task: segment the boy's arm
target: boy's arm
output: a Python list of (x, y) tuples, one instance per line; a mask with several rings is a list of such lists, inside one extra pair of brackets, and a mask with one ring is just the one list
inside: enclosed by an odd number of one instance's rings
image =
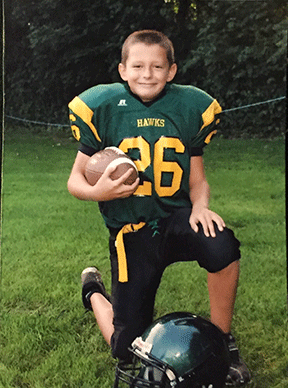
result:
[(139, 178), (131, 185), (125, 185), (124, 182), (129, 177), (133, 170), (133, 169), (128, 170), (123, 176), (116, 180), (111, 180), (110, 175), (117, 167), (108, 167), (96, 184), (92, 186), (87, 182), (84, 174), (85, 170), (85, 166), (89, 158), (89, 156), (79, 151), (77, 155), (67, 184), (68, 190), (72, 195), (81, 200), (100, 201), (107, 201), (119, 198), (126, 198), (133, 194), (139, 183)]
[(207, 237), (211, 236), (214, 237), (216, 236), (213, 221), (217, 224), (219, 230), (222, 231), (225, 226), (225, 223), (221, 217), (217, 214), (209, 209), (209, 201), (210, 191), (208, 183), (206, 179), (204, 169), (203, 160), (202, 156), (193, 156), (190, 160), (190, 177), (189, 181), (190, 191), (190, 197), (192, 204), (192, 210), (189, 221), (192, 229), (197, 233), (199, 229), (197, 224), (200, 222), (203, 227), (204, 233)]

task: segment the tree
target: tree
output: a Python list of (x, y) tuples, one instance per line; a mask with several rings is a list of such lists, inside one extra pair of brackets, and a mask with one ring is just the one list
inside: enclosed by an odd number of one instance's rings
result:
[(171, 5), (160, 0), (137, 1), (121, 0), (95, 1), (83, 0), (80, 8), (77, 0), (40, 0), (31, 7), (16, 0), (12, 0), (9, 7), (14, 7), (9, 25), (9, 31), (13, 35), (18, 34), (22, 36), (21, 42), (25, 48), (25, 63), (15, 55), (12, 45), (8, 52), (9, 62), (9, 70), (16, 66), (16, 72), (8, 72), (8, 78), (9, 88), (12, 93), (9, 97), (9, 106), (15, 108), (20, 95), (22, 100), (21, 109), (28, 117), (49, 121), (58, 120), (66, 120), (68, 102), (77, 94), (89, 87), (98, 83), (118, 82), (117, 65), (120, 59), (120, 51), (124, 38), (136, 29), (147, 28), (157, 28), (164, 31), (168, 34), (176, 23)]
[[(121, 46), (125, 38), (136, 29), (155, 28), (167, 34), (173, 40), (179, 70), (175, 79), (177, 83), (193, 84), (205, 90), (217, 98), (225, 109), (262, 101), (285, 95), (285, 59), (287, 39), (287, 3), (283, 0), (244, 1), (194, 0), (109, 0), (81, 1), (71, 0), (11, 0), (6, 3), (7, 22), (6, 33), (7, 60), (6, 65), (6, 113), (34, 120), (67, 123), (67, 104), (76, 95), (95, 84), (119, 81), (117, 66), (120, 59)], [(239, 136), (259, 132), (264, 136), (278, 135), (284, 132), (284, 101), (261, 108), (255, 108), (221, 116), (225, 135)], [(255, 114), (258, 120), (255, 126)], [(237, 126), (241, 122), (241, 131)]]
[[(214, 0), (209, 3), (210, 9), (206, 8), (205, 22), (199, 29), (197, 39), (197, 48), (193, 50), (184, 67), (184, 73), (186, 77), (218, 98), (225, 109), (271, 99), (285, 95), (285, 55), (287, 40), (287, 7), (286, 2), (279, 0), (277, 2), (270, 0), (258, 2), (242, 1), (243, 2), (227, 1), (223, 2)], [(237, 112), (237, 116), (231, 114), (231, 120), (226, 114), (226, 133), (237, 135), (254, 134), (261, 131), (266, 135), (279, 134), (284, 131), (284, 103), (269, 106), (256, 110)], [(241, 129), (235, 124), (235, 120), (241, 122)], [(198, 78), (200, 68), (202, 77)], [(255, 112), (258, 117), (255, 123)]]

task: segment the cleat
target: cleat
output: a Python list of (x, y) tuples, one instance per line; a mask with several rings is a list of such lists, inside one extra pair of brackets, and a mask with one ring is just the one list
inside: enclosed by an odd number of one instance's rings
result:
[(225, 335), (225, 338), (228, 346), (231, 362), (228, 374), (226, 378), (226, 382), (225, 387), (243, 387), (247, 385), (251, 380), (251, 375), (249, 370), (245, 363), (240, 359), (239, 351), (236, 344), (235, 339), (231, 334)]
[(103, 282), (102, 279), (100, 271), (95, 267), (89, 267), (85, 269), (84, 269), (81, 274), (82, 292), (82, 300), (84, 307), (88, 310), (92, 311), (92, 308), (90, 300), (91, 295), (96, 292), (102, 294), (110, 303), (110, 297), (107, 293)]

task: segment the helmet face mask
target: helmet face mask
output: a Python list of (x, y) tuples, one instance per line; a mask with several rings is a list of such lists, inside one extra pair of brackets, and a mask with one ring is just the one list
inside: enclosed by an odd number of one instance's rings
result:
[(155, 365), (152, 363), (147, 363), (143, 361), (136, 357), (133, 358), (133, 364), (118, 365), (116, 369), (116, 380), (118, 380), (118, 384), (114, 386), (115, 388), (119, 386), (119, 388), (123, 387), (131, 387), (148, 388), (171, 388), (170, 382), (165, 372), (160, 365)]
[(166, 315), (156, 320), (142, 335), (133, 341), (130, 350), (133, 354), (133, 364), (127, 365), (119, 363), (116, 369), (116, 378), (114, 387), (147, 388), (223, 388), (229, 368), (229, 359), (228, 350), (221, 331), (210, 322), (193, 314), (182, 312), (178, 312)]

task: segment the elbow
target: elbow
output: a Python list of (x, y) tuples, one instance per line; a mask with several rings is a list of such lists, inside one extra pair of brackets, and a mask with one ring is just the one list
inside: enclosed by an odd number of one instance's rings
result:
[(87, 193), (87, 188), (86, 191), (84, 186), (83, 188), (83, 184), (82, 180), (79, 180), (78, 177), (72, 174), (69, 178), (67, 182), (67, 188), (69, 193), (76, 198), (80, 200), (90, 200), (89, 193)]
[(73, 184), (73, 180), (71, 178), (71, 176), (70, 176), (67, 182), (67, 189), (70, 194), (74, 196), (76, 196), (75, 193), (74, 185)]

